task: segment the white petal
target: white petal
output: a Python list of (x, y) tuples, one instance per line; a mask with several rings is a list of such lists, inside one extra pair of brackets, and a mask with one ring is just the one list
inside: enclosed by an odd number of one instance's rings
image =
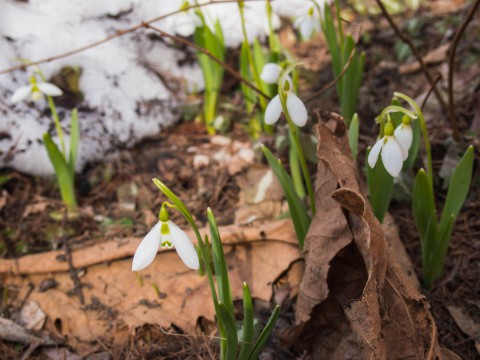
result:
[(171, 239), (174, 246), (179, 256), (186, 266), (191, 269), (195, 270), (199, 269), (199, 260), (197, 252), (193, 244), (185, 232), (178, 227), (172, 222), (170, 221), (168, 222), (171, 234)]
[(303, 25), (301, 24), (307, 20), (308, 20), (308, 16), (304, 15), (297, 17), (293, 23), (293, 28), (298, 29)]
[(309, 39), (313, 34), (315, 26), (312, 18), (308, 18), (302, 22), (300, 26), (300, 32), (302, 36), (303, 39)]
[(382, 138), (377, 141), (370, 151), (368, 158), (368, 163), (371, 168), (374, 168), (378, 159), (378, 157), (382, 148), (384, 143), (384, 139)]
[(282, 68), (280, 65), (273, 63), (268, 63), (263, 66), (262, 72), (260, 76), (261, 80), (262, 80), (268, 84), (273, 84), (277, 82), (281, 72), (282, 72)]
[(137, 271), (141, 270), (145, 268), (152, 263), (158, 251), (160, 245), (161, 237), (160, 227), (161, 223), (160, 222), (156, 224), (144, 238), (139, 245), (134, 255), (132, 266), (132, 271)]
[(11, 100), (13, 103), (17, 103), (21, 101), (22, 101), (28, 97), (32, 90), (32, 85), (27, 85), (21, 87), (14, 92), (11, 98)]
[(265, 124), (270, 125), (271, 125), (277, 122), (279, 118), (282, 111), (282, 108), (280, 100), (279, 95), (276, 95), (269, 103), (265, 111)]
[(402, 124), (396, 128), (394, 132), (394, 134), (396, 139), (402, 146), (408, 152), (411, 146), (413, 138), (413, 133), (412, 129), (410, 125), (404, 125)]
[(175, 22), (174, 27), (177, 34), (184, 37), (188, 37), (192, 35), (195, 31), (196, 27), (201, 25), (197, 16), (189, 13), (179, 13), (175, 18)]
[(307, 122), (308, 116), (307, 110), (304, 104), (297, 95), (290, 91), (287, 93), (286, 104), (287, 108), (290, 116), (292, 120), (297, 126), (301, 127), (305, 126), (306, 122)]
[(400, 144), (391, 136), (387, 137), (387, 141), (383, 147), (381, 155), (384, 166), (387, 171), (391, 176), (396, 177), (398, 176), (402, 168), (403, 164), (403, 159), (402, 148)]
[(41, 83), (37, 85), (38, 89), (43, 93), (50, 96), (59, 96), (63, 94), (62, 90), (60, 88), (53, 84), (49, 83)]

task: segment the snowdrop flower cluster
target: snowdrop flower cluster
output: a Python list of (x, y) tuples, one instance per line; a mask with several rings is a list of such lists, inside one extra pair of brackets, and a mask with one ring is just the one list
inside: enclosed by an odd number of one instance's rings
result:
[(44, 95), (51, 96), (59, 96), (63, 94), (61, 89), (55, 85), (47, 82), (38, 83), (34, 74), (30, 79), (30, 84), (21, 87), (14, 92), (11, 98), (12, 103), (17, 103), (22, 101), (26, 99), (30, 96), (32, 101), (37, 101), (43, 98)]
[(384, 137), (378, 140), (372, 148), (368, 157), (368, 163), (370, 167), (374, 168), (380, 154), (386, 170), (393, 177), (397, 177), (402, 169), (403, 163), (408, 157), (408, 152), (412, 144), (413, 134), (410, 124), (411, 119), (407, 116), (404, 116), (401, 124), (394, 130), (393, 124), (389, 121), (385, 126), (384, 133)]
[(278, 15), (286, 17), (294, 17), (295, 19), (293, 26), (296, 29), (300, 31), (303, 39), (309, 39), (316, 32), (321, 32), (320, 22), (323, 17), (325, 5), (330, 4), (332, 0), (277, 0), (272, 3), (272, 7)]
[(193, 244), (186, 233), (171, 221), (169, 219), (169, 215), (165, 205), (162, 205), (159, 216), (159, 221), (144, 238), (139, 245), (134, 255), (132, 266), (132, 271), (139, 271), (145, 268), (152, 263), (157, 253), (160, 246), (164, 248), (170, 248), (175, 247), (177, 253), (186, 266), (194, 270), (199, 269), (199, 260), (197, 252)]
[[(305, 126), (308, 118), (308, 114), (305, 106), (298, 96), (292, 91), (292, 82), (289, 76), (286, 76), (285, 79), (279, 88), (285, 95), (285, 103), (287, 111), (295, 125), (301, 127)], [(265, 124), (272, 125), (278, 121), (283, 110), (283, 108), (279, 93), (269, 102), (265, 111)], [(280, 75), (283, 70), (282, 67), (277, 64), (271, 63), (267, 63), (262, 70), (261, 79), (267, 83), (272, 84), (279, 81)]]

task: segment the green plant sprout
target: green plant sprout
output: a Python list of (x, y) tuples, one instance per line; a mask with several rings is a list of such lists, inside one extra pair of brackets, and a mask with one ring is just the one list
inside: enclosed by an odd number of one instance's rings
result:
[[(255, 341), (254, 336), (254, 316), (252, 298), (247, 284), (243, 282), (243, 320), (241, 337), (236, 330), (232, 291), (229, 280), (226, 262), (219, 231), (212, 211), (207, 208), (207, 215), (210, 231), (211, 245), (206, 237), (204, 241), (192, 216), (183, 202), (163, 183), (157, 179), (152, 180), (159, 189), (171, 202), (164, 202), (159, 213), (159, 221), (144, 238), (136, 250), (132, 264), (132, 271), (142, 270), (153, 262), (159, 247), (174, 247), (184, 264), (194, 270), (198, 269), (205, 273), (207, 277), (215, 310), (220, 339), (220, 359), (225, 360), (250, 360), (257, 359), (275, 325), (280, 310), (278, 304), (274, 309), (267, 323)], [(186, 233), (169, 220), (168, 207), (180, 211), (192, 228), (197, 239), (197, 250), (194, 246)]]
[(335, 0), (336, 16), (336, 26), (329, 6), (324, 6), (323, 10), (315, 1), (314, 3), (318, 10), (321, 27), (323, 31), (332, 60), (332, 68), (335, 78), (339, 77), (344, 67), (350, 62), (346, 71), (337, 83), (336, 87), (340, 105), (340, 112), (349, 127), (356, 109), (360, 87), (363, 75), (365, 57), (365, 53), (356, 51), (355, 46), (355, 42), (350, 34), (345, 37), (342, 24), (339, 1)]
[[(205, 83), (204, 100), (204, 115), (206, 127), (209, 134), (216, 133), (215, 124), (218, 100), (224, 74), (224, 68), (204, 53), (197, 52), (197, 56), (203, 75)], [(214, 32), (208, 27), (204, 14), (198, 6), (195, 11), (190, 13), (189, 10), (184, 10), (189, 16), (189, 30), (193, 29), (194, 44), (206, 50), (216, 58), (223, 62), (225, 59), (225, 47), (222, 29), (218, 20), (214, 24)], [(187, 9), (191, 5), (187, 2), (182, 5), (182, 8)]]
[[(418, 171), (413, 184), (412, 201), (414, 219), (421, 239), (423, 278), (423, 284), (426, 289), (430, 288), (435, 280), (442, 274), (446, 255), (451, 238), (454, 222), (467, 196), (472, 176), (474, 155), (473, 146), (469, 146), (456, 167), (451, 178), (441, 216), (439, 222), (437, 217), (434, 188), (433, 164), (430, 143), (424, 115), (417, 103), (405, 94), (395, 92), (394, 97), (408, 103), (414, 111), (409, 110), (397, 105), (391, 105), (384, 109), (378, 119), (380, 123), (380, 138), (369, 151), (368, 158), (367, 178), (369, 193), (373, 210), (378, 219), (382, 221), (389, 204), (393, 187), (393, 178), (398, 176), (402, 171), (408, 171), (411, 165), (404, 167), (404, 162), (408, 163), (410, 157), (416, 158), (418, 150), (418, 145), (413, 149), (415, 142), (415, 125), (419, 128), (423, 138), (427, 161), (427, 170), (422, 168)], [(391, 114), (403, 114), (401, 122), (395, 127)], [(380, 154), (382, 161), (378, 161)]]
[[(77, 204), (75, 188), (75, 167), (79, 142), (79, 135), (78, 114), (75, 108), (71, 114), (69, 151), (67, 154), (63, 131), (61, 127), (59, 118), (54, 101), (52, 97), (62, 95), (62, 90), (55, 85), (47, 82), (45, 77), (39, 68), (35, 66), (35, 71), (30, 78), (30, 84), (19, 88), (12, 96), (11, 102), (19, 102), (30, 97), (32, 101), (37, 101), (41, 99), (45, 96), (49, 105), (60, 144), (60, 149), (48, 133), (43, 134), (44, 143), (50, 160), (54, 168), (62, 199), (70, 215), (74, 214), (76, 210)], [(37, 76), (43, 81), (38, 83)]]

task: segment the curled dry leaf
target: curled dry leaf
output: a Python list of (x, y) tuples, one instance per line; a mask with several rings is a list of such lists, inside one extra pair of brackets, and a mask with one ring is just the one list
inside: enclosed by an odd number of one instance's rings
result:
[(437, 342), (436, 327), (429, 311), (429, 304), (397, 263), (396, 255), (388, 245), (382, 227), (373, 214), (360, 188), (355, 165), (352, 159), (343, 119), (335, 114), (320, 112), (317, 131), (319, 139), (317, 155), (319, 159), (316, 186), (316, 197), (317, 211), (305, 241), (305, 273), (300, 286), (296, 312), (297, 326), (280, 334), (284, 339), (307, 349), (314, 359), (430, 359), (441, 358), (440, 350)]

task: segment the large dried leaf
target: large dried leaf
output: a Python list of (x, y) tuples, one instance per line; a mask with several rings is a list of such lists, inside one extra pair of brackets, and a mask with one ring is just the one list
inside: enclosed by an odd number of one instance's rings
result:
[[(19, 299), (23, 299), (29, 290), (30, 283), (36, 287), (28, 299), (37, 303), (47, 316), (46, 329), (64, 338), (78, 350), (88, 350), (91, 341), (104, 338), (113, 338), (116, 342), (123, 341), (128, 333), (137, 326), (149, 323), (159, 324), (166, 329), (173, 324), (189, 333), (193, 333), (200, 317), (214, 320), (214, 310), (206, 278), (185, 267), (174, 251), (161, 251), (151, 265), (141, 272), (141, 280), (131, 270), (131, 259), (102, 262), (109, 256), (100, 250), (115, 250), (114, 244), (103, 244), (103, 249), (97, 245), (71, 253), (75, 263), (86, 267), (81, 278), (86, 305), (81, 306), (76, 296), (72, 296), (72, 281), (62, 262), (55, 260), (58, 252), (39, 254), (21, 259), (10, 269), (25, 275), (4, 275), (6, 285), (19, 288)], [(220, 228), (233, 291), (234, 300), (242, 297), (242, 283), (247, 281), (253, 297), (269, 302), (272, 296), (272, 284), (300, 255), (291, 222), (285, 220), (254, 227), (231, 226)], [(53, 277), (59, 285), (43, 293), (38, 290), (41, 283), (52, 269), (57, 272), (48, 275)], [(131, 254), (139, 240), (127, 241), (122, 249), (113, 255), (113, 259)], [(29, 264), (34, 266), (38, 273), (26, 270)], [(33, 261), (41, 262), (44, 266), (34, 265)], [(55, 268), (55, 263), (63, 266)]]
[(305, 243), (305, 273), (301, 283), (296, 311), (298, 326), (283, 333), (284, 338), (291, 341), (299, 339), (296, 344), (308, 349), (314, 359), (408, 359), (441, 358), (436, 336), (436, 328), (428, 309), (429, 305), (417, 289), (415, 282), (407, 277), (396, 260), (397, 255), (387, 243), (381, 226), (375, 217), (360, 188), (354, 163), (351, 157), (345, 124), (339, 115), (321, 112), (319, 116), (318, 136), (319, 142), (317, 155), (319, 159), (316, 186), (317, 213), (312, 221)]

